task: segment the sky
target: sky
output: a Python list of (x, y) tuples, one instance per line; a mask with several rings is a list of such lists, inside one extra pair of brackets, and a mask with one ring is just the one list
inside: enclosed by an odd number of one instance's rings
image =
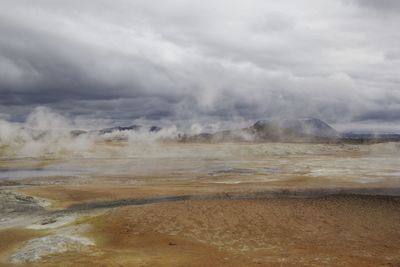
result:
[(23, 121), (36, 107), (47, 107), (64, 116), (84, 120), (102, 120), (120, 122), (139, 120), (149, 120), (154, 122), (255, 120), (272, 118), (316, 117), (343, 128), (400, 129), (400, 0), (284, 0), (276, 1), (254, 0), (162, 0), (73, 0), (65, 1), (43, 0), (1, 0), (0, 17), (0, 120)]

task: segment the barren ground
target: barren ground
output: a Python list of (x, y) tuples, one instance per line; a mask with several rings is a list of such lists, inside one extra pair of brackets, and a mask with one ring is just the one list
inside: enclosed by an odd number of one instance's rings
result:
[[(178, 144), (168, 144), (155, 147), (135, 150), (126, 156), (119, 147), (101, 147), (93, 152), (96, 157), (69, 157), (50, 159), (24, 159), (2, 158), (0, 165), (8, 171), (34, 169), (35, 175), (21, 179), (9, 179), (0, 186), (0, 266), (400, 266), (400, 233), (399, 160), (387, 144), (380, 146), (269, 144)], [(44, 168), (91, 171), (83, 174), (39, 176), (36, 172)]]

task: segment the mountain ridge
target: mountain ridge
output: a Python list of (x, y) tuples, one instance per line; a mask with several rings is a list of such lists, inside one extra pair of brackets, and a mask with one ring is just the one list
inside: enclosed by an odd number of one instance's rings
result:
[[(372, 142), (379, 142), (400, 141), (400, 134), (389, 134), (391, 135), (377, 134), (341, 133), (325, 122), (317, 118), (300, 118), (296, 119), (275, 119), (259, 120), (247, 127), (238, 129), (226, 130), (219, 131), (214, 133), (204, 132), (197, 134), (191, 134), (183, 133), (177, 135), (176, 140), (182, 142), (249, 142), (253, 141), (266, 142), (270, 141), (273, 142), (353, 142), (357, 143)], [(134, 132), (149, 133), (155, 134), (162, 130), (162, 127), (156, 126), (145, 127), (141, 125), (134, 124), (129, 126), (119, 126), (90, 131), (78, 130), (74, 130), (69, 133), (74, 137), (86, 134), (96, 134), (102, 136), (114, 133)], [(114, 139), (123, 140), (123, 137), (119, 136)]]

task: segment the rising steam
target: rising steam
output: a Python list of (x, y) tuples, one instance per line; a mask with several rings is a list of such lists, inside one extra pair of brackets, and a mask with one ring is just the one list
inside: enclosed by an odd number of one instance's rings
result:
[(73, 131), (77, 129), (82, 129), (81, 125), (78, 125), (72, 121), (48, 108), (42, 107), (38, 107), (26, 118), (25, 122), (21, 123), (10, 122), (5, 120), (0, 120), (0, 157), (49, 157), (69, 155), (84, 155), (92, 151), (96, 143), (114, 140), (126, 140), (128, 144), (133, 146), (138, 142), (150, 142), (158, 140), (171, 139), (176, 138), (179, 134), (176, 126), (168, 127), (162, 129), (156, 132), (150, 132), (146, 129), (135, 131), (118, 131), (100, 135), (96, 131), (86, 130), (85, 134), (73, 135)]

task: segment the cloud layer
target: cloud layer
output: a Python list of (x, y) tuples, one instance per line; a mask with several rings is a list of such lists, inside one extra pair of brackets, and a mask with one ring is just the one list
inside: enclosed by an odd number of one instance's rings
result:
[(400, 34), (398, 30), (400, 6), (396, 0), (371, 1), (367, 0), (332, 0), (266, 1), (212, 0), (194, 1), (172, 0), (160, 2), (151, 0), (79, 1), (75, 0), (59, 2), (48, 0), (3, 0), (0, 14), (0, 119), (21, 120), (36, 106), (48, 106), (65, 115), (86, 119), (97, 118), (127, 121), (139, 118), (153, 120), (231, 120), (236, 118), (255, 119), (280, 116), (291, 117), (316, 117), (335, 123), (348, 123), (368, 121), (390, 123), (400, 122)]

